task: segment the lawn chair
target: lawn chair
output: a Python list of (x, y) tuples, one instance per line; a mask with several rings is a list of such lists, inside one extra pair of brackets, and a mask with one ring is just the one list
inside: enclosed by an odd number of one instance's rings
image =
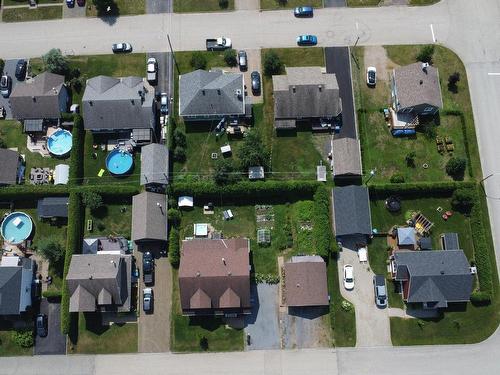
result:
[(105, 170), (104, 169), (100, 169), (100, 170), (97, 175), (98, 177), (102, 177), (105, 172)]

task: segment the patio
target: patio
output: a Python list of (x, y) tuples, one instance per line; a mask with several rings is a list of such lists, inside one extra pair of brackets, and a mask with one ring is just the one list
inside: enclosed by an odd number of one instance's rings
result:
[(47, 140), (58, 128), (54, 126), (49, 126), (46, 130), (39, 133), (29, 133), (27, 136), (27, 143), (26, 148), (31, 152), (38, 153), (44, 157), (50, 157), (50, 154), (47, 148)]

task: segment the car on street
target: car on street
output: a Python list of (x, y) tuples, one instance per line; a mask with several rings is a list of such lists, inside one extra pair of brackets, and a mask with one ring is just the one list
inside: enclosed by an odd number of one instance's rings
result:
[(165, 92), (161, 93), (160, 102), (160, 113), (163, 115), (168, 115), (168, 105), (169, 99), (167, 93), (163, 93)]
[(317, 44), (317, 37), (314, 35), (301, 35), (297, 37), (297, 44), (300, 46), (313, 46)]
[(12, 78), (5, 74), (1, 76), (0, 81), (0, 93), (4, 98), (8, 98), (11, 92), (12, 84)]
[(158, 64), (156, 59), (152, 57), (147, 60), (147, 79), (149, 83), (153, 84), (157, 82), (158, 76)]
[(48, 335), (47, 320), (47, 316), (44, 314), (38, 314), (36, 318), (36, 332), (39, 337), (45, 337)]
[(152, 254), (148, 251), (143, 254), (143, 280), (146, 285), (153, 284), (154, 282), (154, 260)]
[(259, 95), (261, 91), (261, 80), (260, 73), (257, 71), (253, 71), (251, 74), (251, 83), (252, 93), (255, 95)]
[(82, 7), (85, 6), (85, 0), (77, 0), (77, 2), (78, 6)]
[(132, 51), (132, 47), (130, 43), (124, 42), (120, 43), (116, 43), (112, 45), (112, 49), (113, 53), (127, 53)]
[(345, 264), (343, 268), (343, 280), (345, 289), (350, 290), (354, 289), (354, 273), (353, 266), (349, 264)]
[(375, 86), (376, 84), (376, 68), (371, 66), (367, 68), (367, 85), (371, 86)]
[(241, 71), (246, 71), (248, 67), (247, 56), (247, 55), (246, 51), (242, 50), (241, 49), (238, 53), (238, 64)]
[(143, 308), (144, 312), (149, 313), (151, 313), (153, 310), (154, 297), (153, 296), (153, 289), (151, 288), (144, 288), (143, 291)]
[(71, 8), (74, 7), (75, 3), (75, 0), (66, 0), (66, 2), (67, 6)]
[(27, 67), (27, 63), (26, 60), (22, 59), (19, 59), (16, 65), (15, 74), (15, 75), (18, 80), (24, 80), (26, 76)]
[(294, 8), (294, 16), (297, 17), (313, 17), (313, 7), (309, 6), (300, 6)]
[(382, 308), (387, 306), (387, 294), (386, 281), (384, 276), (382, 275), (374, 275), (373, 279), (375, 302), (378, 307), (382, 307)]

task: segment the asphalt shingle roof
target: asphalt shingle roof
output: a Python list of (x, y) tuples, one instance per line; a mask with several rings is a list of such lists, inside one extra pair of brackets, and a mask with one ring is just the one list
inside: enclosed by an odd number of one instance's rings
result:
[(343, 187), (334, 187), (333, 192), (334, 222), (335, 226), (335, 236), (356, 235), (360, 234), (365, 235), (371, 235), (372, 229), (368, 188), (364, 186), (359, 186), (352, 185)]
[(0, 166), (1, 164), (0, 173), (0, 185), (11, 185), (16, 184), (17, 180), (19, 160), (19, 153), (15, 151), (0, 148)]
[(168, 177), (169, 153), (167, 147), (160, 144), (152, 143), (141, 148), (141, 171), (140, 182), (142, 186), (149, 183), (166, 184), (168, 183)]
[(327, 282), (326, 264), (320, 256), (314, 257), (292, 257), (292, 261), (284, 263), (285, 277), (285, 302), (287, 306), (324, 306), (329, 304)]
[(68, 216), (68, 209), (69, 197), (46, 197), (39, 200), (37, 206), (37, 212), (39, 217), (44, 218), (58, 217), (67, 218)]
[(18, 266), (0, 266), (0, 315), (18, 315), (20, 312), (21, 294), (25, 291), (21, 291), (22, 281), (22, 273), (23, 269), (28, 269), (33, 268), (34, 263), (31, 259), (25, 258), (20, 258), (22, 263)]
[(333, 140), (333, 170), (334, 176), (342, 176), (351, 175), (358, 176), (362, 174), (360, 148), (359, 140), (351, 138), (337, 138)]
[(144, 192), (137, 195), (133, 196), (132, 209), (132, 241), (139, 241), (152, 240), (167, 241), (167, 195), (150, 192)]

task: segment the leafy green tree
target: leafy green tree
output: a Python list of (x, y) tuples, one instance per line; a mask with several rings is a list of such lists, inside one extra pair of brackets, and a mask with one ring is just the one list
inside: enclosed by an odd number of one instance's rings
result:
[(448, 90), (454, 93), (456, 93), (458, 90), (457, 84), (460, 80), (460, 74), (459, 72), (455, 72), (451, 74), (448, 79)]
[(60, 49), (53, 48), (45, 54), (42, 58), (46, 69), (51, 72), (57, 74), (66, 75), (69, 71), (69, 64), (67, 58), (63, 56)]
[(195, 51), (192, 55), (190, 63), (193, 68), (197, 70), (200, 69), (205, 69), (207, 65), (207, 60), (206, 55), (199, 51)]
[(235, 50), (233, 49), (226, 49), (224, 53), (224, 60), (227, 65), (231, 67), (233, 67), (237, 65), (237, 54)]
[(281, 73), (283, 68), (283, 63), (282, 63), (280, 58), (277, 53), (273, 50), (271, 50), (264, 55), (264, 73), (268, 76), (276, 75)]
[(178, 227), (181, 221), (181, 214), (179, 210), (174, 208), (170, 208), (168, 211), (168, 220), (172, 227)]
[(52, 237), (44, 237), (38, 242), (37, 247), (37, 251), (48, 261), (53, 264), (57, 264), (63, 259), (64, 255), (64, 249), (60, 241), (57, 240)]
[(241, 147), (238, 152), (238, 157), (240, 161), (241, 170), (244, 172), (247, 172), (249, 167), (256, 166), (263, 166), (265, 170), (268, 168), (270, 155), (263, 143), (258, 133), (254, 131), (250, 131), (244, 139)]
[(235, 167), (232, 161), (228, 159), (219, 159), (216, 164), (215, 168), (214, 177), (215, 182), (220, 185), (232, 183), (239, 179), (239, 176)]
[(97, 193), (91, 191), (87, 191), (82, 193), (82, 199), (83, 205), (93, 211), (103, 206), (103, 199), (101, 195)]
[(475, 202), (475, 195), (473, 189), (463, 188), (459, 188), (454, 191), (452, 196), (452, 200), (451, 202), (453, 207), (457, 210), (464, 213), (469, 213), (471, 210)]
[(459, 179), (463, 178), (463, 177), (466, 167), (467, 162), (466, 159), (458, 157), (453, 157), (451, 158), (450, 158), (445, 167), (446, 171), (446, 173), (455, 179)]
[(169, 238), (169, 260), (172, 266), (177, 268), (179, 266), (180, 260), (180, 246), (179, 242), (180, 238), (179, 236), (179, 232), (176, 228), (172, 228), (170, 229)]
[(115, 1), (113, 0), (92, 0), (93, 3), (97, 11), (97, 14), (99, 17), (116, 15), (118, 12), (118, 7)]
[(29, 348), (33, 346), (34, 345), (34, 341), (33, 332), (30, 330), (17, 330), (12, 332), (12, 338), (15, 343), (19, 346), (23, 348)]
[(219, 0), (219, 7), (222, 9), (227, 9), (229, 5), (229, 0)]
[(426, 63), (432, 63), (432, 59), (434, 52), (435, 48), (434, 45), (424, 45), (420, 50), (416, 57), (416, 60), (419, 61)]
[(175, 129), (174, 134), (174, 143), (175, 147), (181, 147), (185, 148), (187, 145), (186, 135), (180, 130), (179, 129)]
[(415, 161), (416, 153), (415, 151), (411, 151), (407, 153), (405, 157), (405, 160), (408, 167), (415, 167)]

